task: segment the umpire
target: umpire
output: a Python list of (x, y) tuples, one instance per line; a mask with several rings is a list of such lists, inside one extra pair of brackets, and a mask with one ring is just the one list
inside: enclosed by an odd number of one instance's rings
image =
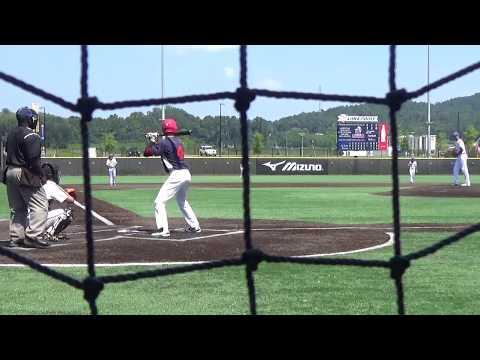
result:
[(48, 209), (48, 201), (42, 185), (45, 179), (40, 163), (41, 151), (41, 141), (39, 135), (33, 131), (36, 127), (38, 122), (38, 114), (27, 106), (18, 110), (16, 114), (18, 126), (9, 132), (6, 145), (7, 154), (4, 181), (7, 187), (8, 202), (11, 211), (10, 228), (10, 247), (21, 246), (37, 248), (47, 248), (50, 244), (42, 239), (46, 224)]

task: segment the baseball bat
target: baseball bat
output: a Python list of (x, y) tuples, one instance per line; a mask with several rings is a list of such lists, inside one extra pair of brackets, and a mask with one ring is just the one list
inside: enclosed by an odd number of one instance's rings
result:
[[(106, 225), (111, 226), (112, 226), (115, 224), (103, 217), (97, 213), (95, 211), (91, 210), (92, 216), (93, 216), (100, 221)], [(74, 205), (84, 210), (86, 210), (86, 207), (74, 199)], [(66, 192), (62, 187), (58, 186), (66, 195), (71, 196), (71, 195)]]
[[(92, 210), (91, 212), (94, 217), (106, 225), (110, 226), (114, 225), (112, 222), (105, 218), (100, 215), (94, 211)], [(84, 210), (87, 208), (76, 200), (74, 200), (74, 204)]]
[[(178, 136), (187, 136), (192, 135), (192, 130), (181, 130), (174, 133), (171, 135)], [(145, 133), (145, 137), (148, 139), (150, 136), (161, 137), (166, 136), (165, 134), (158, 132), (147, 132), (149, 133)]]
[(190, 135), (192, 134), (192, 130), (182, 130), (178, 131), (178, 132), (174, 134), (175, 136)]

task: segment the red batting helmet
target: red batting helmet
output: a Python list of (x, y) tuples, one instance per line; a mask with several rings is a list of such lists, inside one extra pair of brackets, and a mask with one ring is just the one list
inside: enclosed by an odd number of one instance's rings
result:
[(164, 134), (174, 134), (178, 132), (178, 127), (175, 119), (171, 118), (167, 119), (165, 119), (162, 123), (162, 129)]

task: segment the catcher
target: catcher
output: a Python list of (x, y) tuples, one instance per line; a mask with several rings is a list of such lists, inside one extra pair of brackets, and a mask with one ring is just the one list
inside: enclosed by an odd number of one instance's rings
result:
[(46, 193), (49, 204), (49, 209), (47, 217), (46, 228), (44, 235), (44, 240), (51, 242), (57, 242), (60, 240), (66, 239), (66, 236), (60, 233), (69, 226), (73, 220), (72, 209), (68, 207), (66, 208), (59, 208), (51, 209), (54, 202), (61, 204), (65, 202), (70, 204), (74, 202), (76, 195), (75, 189), (67, 189), (65, 190), (59, 186), (60, 179), (57, 166), (48, 163), (42, 164), (42, 169), (47, 180), (43, 187)]
[(162, 186), (155, 200), (155, 216), (158, 232), (153, 232), (151, 236), (170, 237), (166, 207), (166, 202), (175, 196), (180, 210), (183, 214), (186, 223), (185, 232), (200, 233), (201, 229), (195, 213), (186, 199), (189, 186), (191, 182), (191, 175), (188, 167), (184, 159), (184, 148), (180, 139), (174, 135), (180, 133), (175, 119), (165, 119), (162, 123), (163, 136), (159, 142), (156, 135), (152, 135), (148, 138), (150, 142), (144, 150), (144, 156), (148, 157), (153, 156), (161, 156), (162, 161), (165, 171), (170, 175)]

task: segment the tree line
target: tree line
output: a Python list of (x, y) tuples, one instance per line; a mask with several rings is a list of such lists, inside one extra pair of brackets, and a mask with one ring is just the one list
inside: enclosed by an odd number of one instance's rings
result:
[[(350, 115), (377, 115), (382, 122), (389, 122), (389, 108), (382, 105), (359, 104), (337, 107), (322, 111), (306, 112), (271, 121), (258, 117), (249, 120), (249, 140), (256, 153), (266, 149), (275, 149), (279, 151), (286, 147), (300, 147), (302, 142), (305, 147), (314, 146), (318, 148), (328, 148), (334, 150), (336, 146), (336, 128), (337, 116), (342, 113)], [(89, 125), (92, 146), (102, 147), (113, 146), (115, 151), (125, 151), (130, 147), (140, 149), (144, 143), (144, 133), (152, 131), (159, 131), (161, 112), (159, 107), (145, 113), (135, 111), (126, 117), (112, 115), (106, 118), (95, 117)], [(436, 135), (439, 148), (445, 148), (451, 143), (449, 136), (455, 130), (460, 130), (468, 144), (472, 142), (479, 136), (480, 122), (480, 93), (471, 96), (453, 99), (431, 105), (432, 134)], [(193, 136), (183, 138), (188, 152), (193, 153), (202, 143), (218, 147), (220, 142), (220, 125), (222, 146), (225, 149), (241, 149), (240, 118), (233, 116), (206, 116), (202, 118), (192, 115), (181, 109), (173, 107), (166, 107), (166, 117), (175, 117), (182, 128), (192, 130)], [(65, 118), (47, 113), (46, 130), (46, 144), (47, 148), (67, 149), (73, 144), (81, 144), (80, 118), (76, 116)], [(409, 101), (403, 105), (397, 116), (397, 120), (402, 147), (406, 146), (406, 136), (412, 134), (417, 136), (426, 134), (427, 110), (427, 103)], [(5, 136), (10, 129), (16, 126), (15, 112), (4, 108), (0, 114), (0, 137)]]

